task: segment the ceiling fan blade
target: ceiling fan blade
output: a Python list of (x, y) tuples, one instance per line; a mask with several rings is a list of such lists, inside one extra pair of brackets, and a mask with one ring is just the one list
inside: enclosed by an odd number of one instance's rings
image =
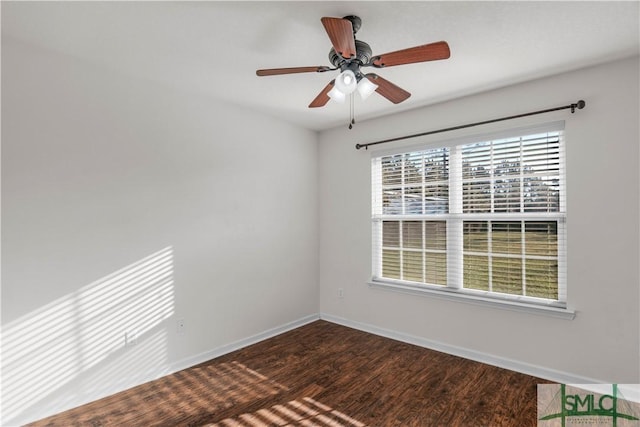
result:
[(351, 57), (355, 57), (356, 53), (355, 41), (352, 23), (348, 20), (340, 18), (322, 17), (321, 21), (330, 39), (335, 51), (345, 59), (350, 59)]
[(369, 79), (379, 87), (375, 91), (395, 104), (401, 103), (410, 97), (412, 95), (410, 93), (374, 73), (370, 73), (365, 76)]
[(296, 67), (284, 68), (264, 69), (260, 69), (256, 71), (257, 76), (267, 76), (287, 74), (301, 73), (312, 72), (323, 72), (331, 70), (326, 66), (310, 66), (308, 67)]
[(371, 61), (372, 65), (379, 67), (386, 67), (421, 62), (446, 59), (450, 57), (450, 50), (448, 44), (444, 40), (439, 42), (433, 43), (396, 51), (380, 55), (374, 56)]
[(327, 104), (330, 98), (327, 93), (333, 88), (335, 80), (331, 80), (313, 101), (309, 104), (308, 108), (314, 108), (321, 107)]

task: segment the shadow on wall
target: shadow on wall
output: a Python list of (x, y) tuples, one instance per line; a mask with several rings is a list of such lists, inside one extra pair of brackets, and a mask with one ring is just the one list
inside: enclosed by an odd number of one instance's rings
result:
[(18, 319), (2, 326), (2, 425), (13, 425), (40, 418), (112, 392), (114, 387), (125, 388), (156, 373), (159, 367), (167, 367), (167, 339), (164, 322), (174, 314), (173, 247), (167, 247)]

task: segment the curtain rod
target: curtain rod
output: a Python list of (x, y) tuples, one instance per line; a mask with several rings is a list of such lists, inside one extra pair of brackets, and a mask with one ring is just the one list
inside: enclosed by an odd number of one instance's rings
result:
[(354, 148), (359, 149), (363, 148), (367, 149), (370, 146), (392, 142), (400, 140), (450, 131), (477, 126), (496, 122), (514, 119), (534, 115), (546, 113), (566, 109), (571, 109), (571, 113), (575, 113), (575, 109), (583, 109), (586, 104), (584, 100), (580, 100), (574, 103), (564, 106), (542, 110), (526, 113), (505, 117), (473, 123), (441, 129), (425, 132), (404, 136), (392, 138), (374, 142), (362, 144), (356, 144)]

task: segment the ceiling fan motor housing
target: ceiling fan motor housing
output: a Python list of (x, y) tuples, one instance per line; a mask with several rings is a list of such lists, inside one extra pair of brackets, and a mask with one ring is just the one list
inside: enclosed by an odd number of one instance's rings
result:
[(357, 65), (368, 64), (372, 56), (372, 50), (369, 45), (365, 42), (359, 40), (355, 40), (356, 54), (355, 58), (350, 59), (346, 59), (337, 53), (334, 48), (331, 48), (328, 56), (330, 61), (335, 67), (340, 68), (344, 71), (343, 67), (351, 63), (357, 63)]

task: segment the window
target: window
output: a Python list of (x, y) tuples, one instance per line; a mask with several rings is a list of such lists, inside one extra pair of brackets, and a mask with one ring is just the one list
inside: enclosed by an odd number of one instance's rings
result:
[(372, 162), (373, 282), (419, 289), (438, 290), (460, 294), (560, 307), (566, 307), (566, 291), (564, 241), (565, 230), (564, 151), (562, 123), (491, 137), (456, 141), (439, 146), (374, 156)]

